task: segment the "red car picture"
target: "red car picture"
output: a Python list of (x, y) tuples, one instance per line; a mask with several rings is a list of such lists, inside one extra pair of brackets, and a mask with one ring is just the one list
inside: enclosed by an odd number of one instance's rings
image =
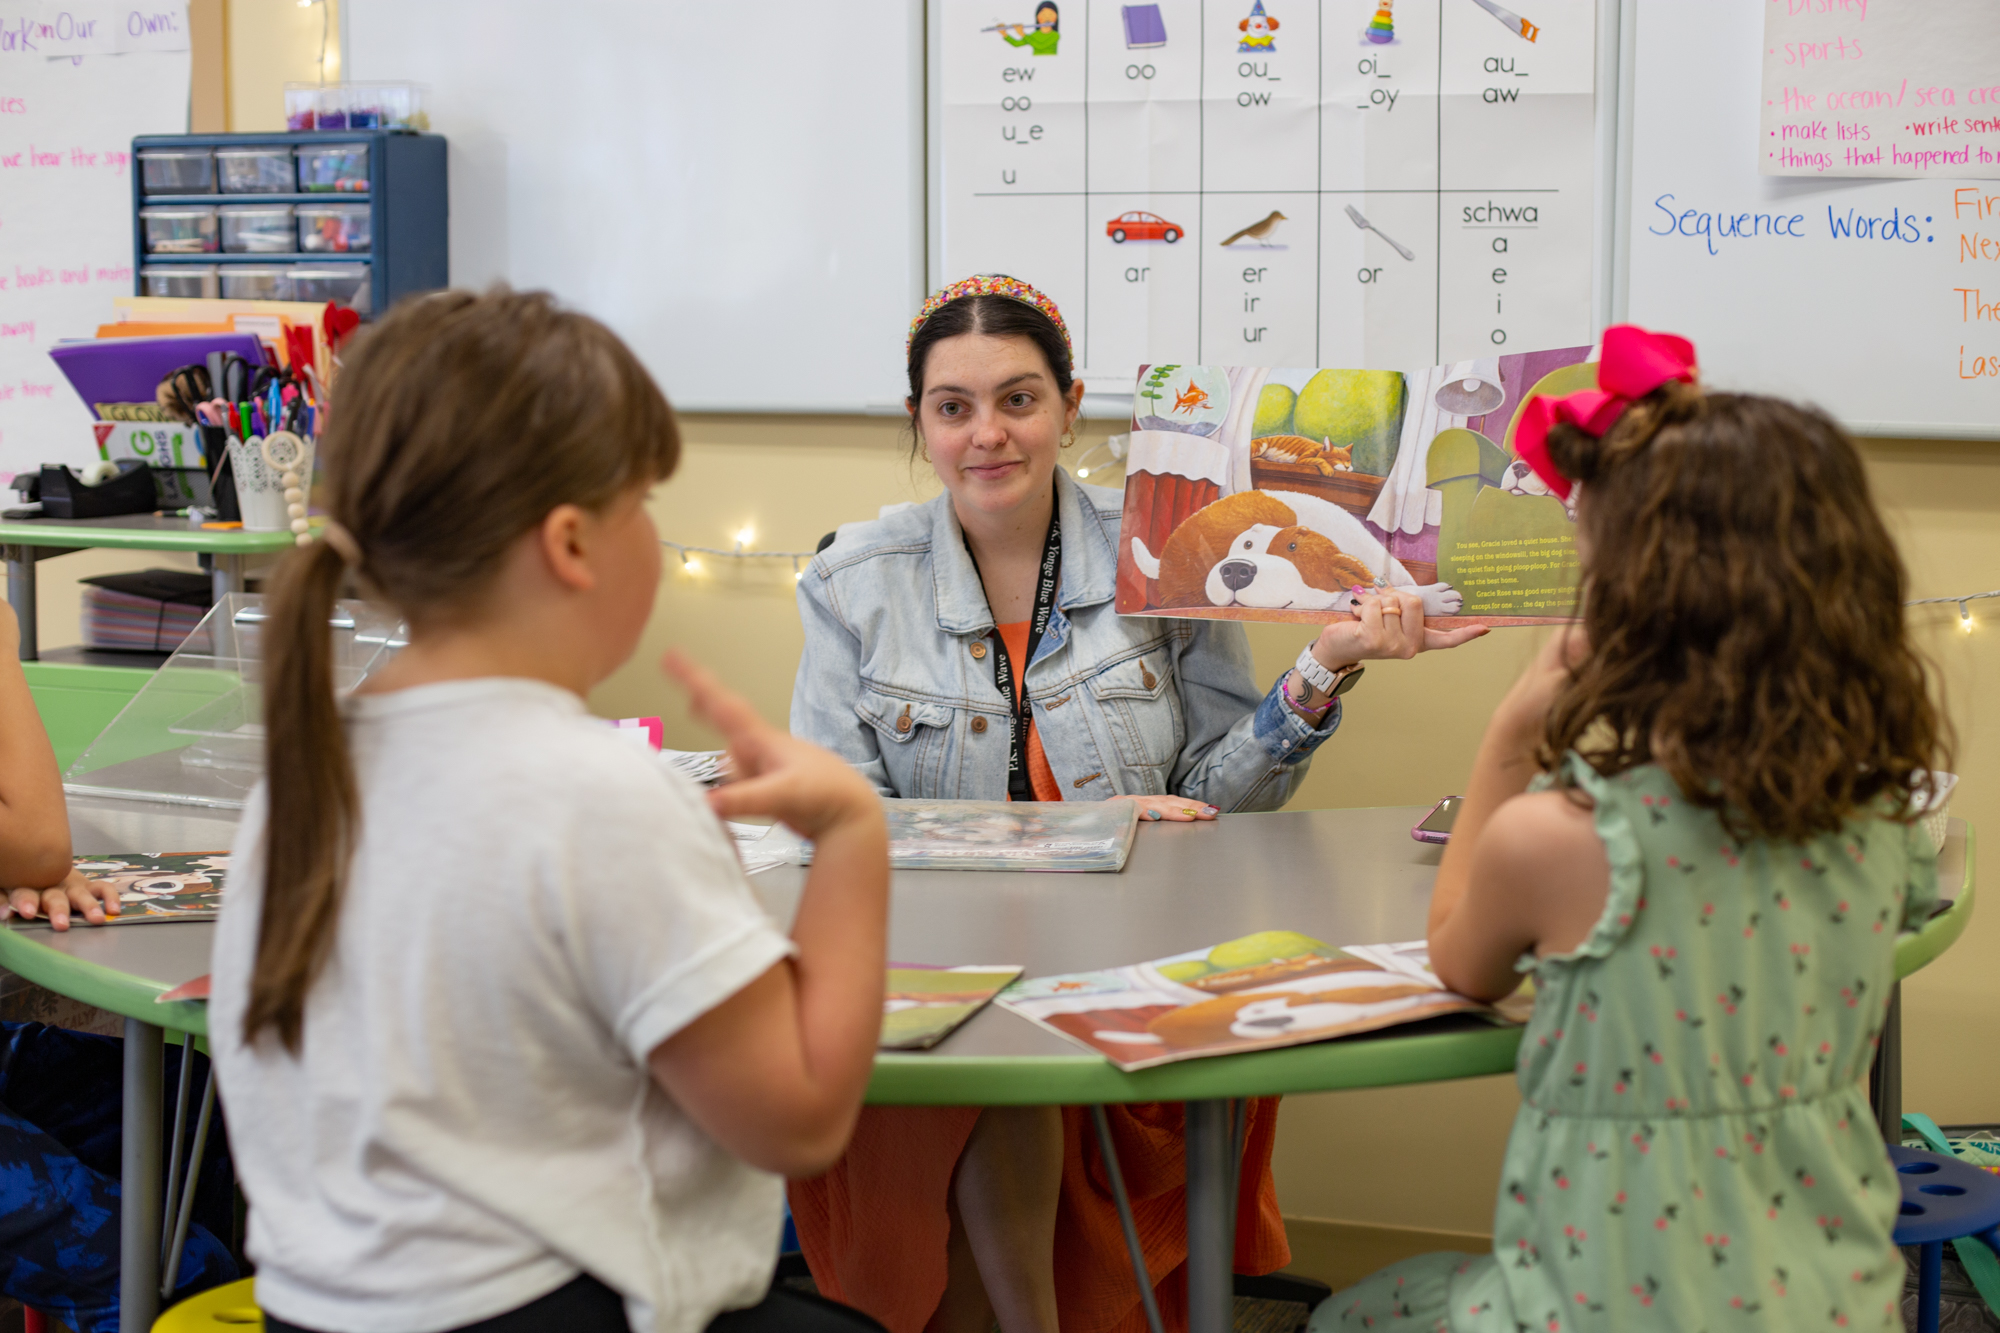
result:
[(1185, 234), (1183, 228), (1149, 212), (1133, 211), (1121, 215), (1107, 224), (1107, 234), (1117, 244), (1129, 240), (1162, 240), (1172, 244)]

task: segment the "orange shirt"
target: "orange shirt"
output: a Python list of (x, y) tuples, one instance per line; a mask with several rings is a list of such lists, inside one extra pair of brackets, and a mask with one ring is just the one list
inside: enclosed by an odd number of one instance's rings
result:
[[(1061, 801), (1064, 795), (1051, 770), (1036, 728), (1029, 722), (1024, 748), (1031, 788), (1035, 800), (1048, 802)], [(995, 625), (1011, 661), (1017, 704), (1023, 689), (1027, 655), (1027, 644), (1031, 623), (1025, 620), (1010, 624)]]

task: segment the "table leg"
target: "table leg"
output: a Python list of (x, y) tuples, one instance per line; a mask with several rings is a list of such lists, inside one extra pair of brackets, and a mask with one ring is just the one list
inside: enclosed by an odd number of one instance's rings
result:
[(129, 1018), (124, 1023), (120, 1239), (120, 1326), (124, 1333), (148, 1333), (158, 1313), (162, 1209), (161, 1191), (164, 1031), (159, 1027)]
[(1901, 1016), (1900, 982), (1893, 987), (1870, 1072), (1869, 1083), (1871, 1105), (1883, 1138), (1891, 1145), (1900, 1144), (1902, 1107)]
[(36, 550), (30, 546), (6, 545), (5, 551), (7, 570), (7, 598), (15, 613), (20, 633), (19, 659), (23, 661), (38, 660), (36, 581)]
[(213, 558), (212, 587), (215, 603), (219, 604), (228, 593), (244, 591), (244, 557), (239, 554), (216, 553)]
[(1234, 1177), (1232, 1101), (1224, 1100), (1187, 1101), (1185, 1111), (1188, 1305), (1190, 1333), (1229, 1333), (1233, 1323), (1233, 1263), (1237, 1208), (1230, 1184)]

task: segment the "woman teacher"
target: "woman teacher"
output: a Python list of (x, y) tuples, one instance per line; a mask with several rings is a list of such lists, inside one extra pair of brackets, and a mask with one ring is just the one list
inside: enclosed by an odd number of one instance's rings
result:
[[(1370, 659), (1403, 658), (1477, 637), (1485, 629), (1427, 630), (1419, 596), (1392, 589), (1365, 595), (1358, 618), (1328, 625), (1268, 692), (1255, 689), (1246, 631), (1236, 622), (1119, 617), (1113, 605), (1121, 494), (1075, 483), (1057, 464), (1082, 403), (1066, 329), (1054, 304), (1025, 282), (990, 274), (961, 281), (933, 296), (911, 326), (908, 400), (918, 447), (945, 487), (936, 499), (874, 522), (849, 525), (806, 571), (798, 592), (806, 640), (790, 716), (792, 732), (849, 758), (888, 797), (945, 799), (1135, 800), (1144, 819), (1185, 821), (1281, 806), (1341, 716), (1342, 700)], [(792, 1209), (820, 1291), (869, 1312), (895, 1333), (1031, 1332), (1061, 1333), (1144, 1333), (1144, 1316), (1092, 1129), (1082, 1108), (879, 1108), (865, 1110), (846, 1158), (824, 1177), (791, 1184)], [(1107, 1107), (1163, 1316), (1184, 1328), (1185, 1195), (1179, 1106)], [(1267, 1273), (1289, 1259), (1270, 1174), (1276, 1098), (1253, 1102), (1246, 1145), (1237, 1271)]]

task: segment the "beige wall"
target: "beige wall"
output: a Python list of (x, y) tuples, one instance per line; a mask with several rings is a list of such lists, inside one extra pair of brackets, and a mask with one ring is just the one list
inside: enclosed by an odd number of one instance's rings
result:
[(278, 132), (285, 128), (283, 89), (287, 82), (315, 83), (321, 81), (320, 61), (324, 31), (324, 82), (341, 80), (338, 0), (320, 0), (303, 7), (294, 0), (224, 0), (226, 18), (226, 121), (229, 132)]

